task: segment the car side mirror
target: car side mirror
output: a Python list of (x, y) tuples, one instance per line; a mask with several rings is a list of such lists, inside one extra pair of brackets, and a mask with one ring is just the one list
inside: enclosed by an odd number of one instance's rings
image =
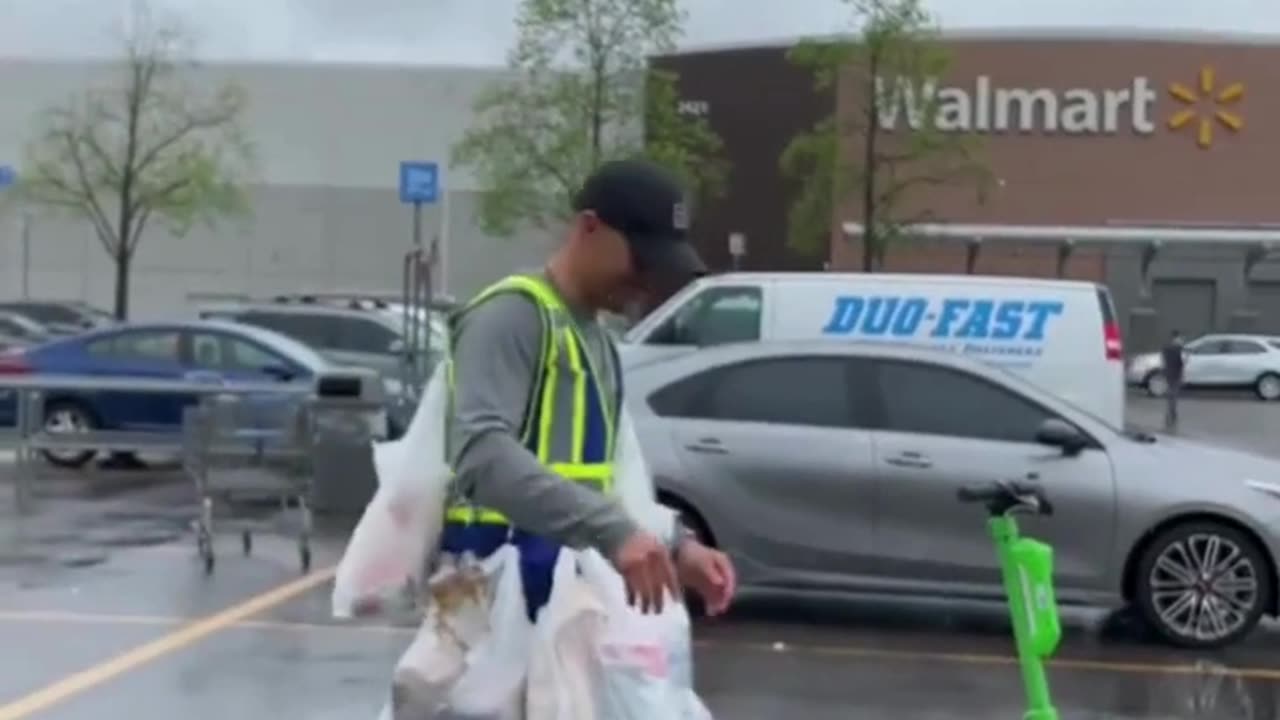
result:
[(1087, 437), (1076, 427), (1058, 418), (1049, 418), (1040, 425), (1035, 434), (1035, 442), (1045, 445), (1060, 448), (1065, 455), (1075, 455), (1088, 446), (1089, 442)]

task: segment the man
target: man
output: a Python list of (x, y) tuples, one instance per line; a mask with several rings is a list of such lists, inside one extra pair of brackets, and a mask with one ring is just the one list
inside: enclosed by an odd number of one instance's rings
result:
[(1165, 428), (1171, 431), (1176, 429), (1178, 422), (1178, 401), (1184, 377), (1185, 365), (1185, 343), (1180, 331), (1175, 329), (1161, 351), (1163, 373), (1167, 382), (1166, 400)]
[(641, 529), (611, 494), (612, 457), (622, 398), (621, 366), (609, 334), (597, 321), (599, 311), (620, 312), (658, 283), (705, 271), (687, 236), (688, 220), (682, 187), (659, 168), (641, 160), (608, 163), (589, 178), (575, 200), (567, 237), (540, 274), (509, 277), (479, 294), (455, 316), (453, 327), (453, 404), (450, 434), (456, 488), (461, 500), (449, 510), (443, 540), (445, 552), (471, 551), (484, 557), (508, 540), (520, 547), (523, 578), (531, 619), (549, 597), (552, 571), (560, 546), (597, 548), (623, 575), (631, 602), (647, 612), (661, 612), (665, 590), (678, 597), (682, 584), (701, 596), (710, 615), (725, 611), (735, 590), (734, 570), (727, 556), (704, 545), (677, 524), (675, 537), (663, 540)]

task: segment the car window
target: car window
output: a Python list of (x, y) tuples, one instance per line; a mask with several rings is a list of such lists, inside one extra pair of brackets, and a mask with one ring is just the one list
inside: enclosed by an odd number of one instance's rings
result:
[(195, 367), (208, 370), (258, 372), (267, 367), (289, 365), (284, 359), (245, 340), (219, 333), (194, 333), (191, 342), (192, 361)]
[(239, 321), (279, 332), (313, 348), (332, 349), (336, 346), (338, 333), (334, 318), (326, 315), (299, 313), (275, 313), (258, 311), (246, 312), (239, 317)]
[(1228, 343), (1224, 340), (1208, 339), (1204, 339), (1192, 343), (1186, 346), (1185, 352), (1191, 355), (1211, 355), (1222, 354), (1226, 352)]
[(651, 335), (649, 343), (661, 344), (711, 346), (719, 344), (760, 340), (761, 334), (763, 302), (761, 288), (753, 286), (711, 287), (691, 298)]
[(24, 327), (13, 321), (7, 318), (0, 317), (0, 334), (4, 334), (13, 337), (25, 337), (27, 333)]
[(1280, 340), (1271, 340), (1267, 342), (1270, 346), (1276, 350), (1280, 350)]
[(399, 339), (399, 334), (375, 320), (356, 317), (335, 319), (338, 328), (337, 343), (333, 349), (354, 352), (377, 354), (387, 354), (393, 352), (393, 346)]
[(794, 357), (744, 362), (707, 371), (662, 389), (650, 397), (650, 406), (660, 415), (729, 421), (834, 427), (849, 427), (856, 424), (847, 381), (846, 362), (840, 358), (818, 357)]
[(234, 369), (260, 371), (269, 367), (288, 367), (292, 364), (280, 356), (245, 340), (233, 338), (228, 338), (227, 344), (229, 360)]
[(1249, 340), (1242, 340), (1238, 339), (1229, 341), (1225, 344), (1227, 353), (1235, 355), (1245, 355), (1264, 354), (1266, 350), (1261, 343)]
[(1013, 442), (1033, 443), (1039, 426), (1053, 415), (1032, 401), (984, 379), (949, 368), (901, 361), (881, 361), (878, 374), (883, 412), (882, 422), (885, 429), (899, 432)]
[(91, 355), (121, 360), (171, 361), (175, 363), (179, 362), (179, 332), (175, 331), (146, 331), (123, 333), (92, 341), (88, 344), (87, 349)]

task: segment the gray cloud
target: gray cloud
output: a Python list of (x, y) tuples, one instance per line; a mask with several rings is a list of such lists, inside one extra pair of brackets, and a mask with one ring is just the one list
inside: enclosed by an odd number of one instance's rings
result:
[[(512, 35), (515, 0), (151, 0), (156, 10), (181, 17), (197, 36), (204, 55), (222, 57), (468, 64), (499, 64)], [(933, 0), (929, 4), (946, 25), (956, 27), (1053, 26), (1267, 32), (1280, 34), (1280, 4), (1272, 0), (1069, 0)], [(0, 56), (101, 56), (114, 52), (113, 41), (130, 6), (129, 0), (0, 0)], [(686, 43), (695, 45), (733, 43), (842, 29), (847, 12), (837, 0), (684, 0), (689, 14)]]

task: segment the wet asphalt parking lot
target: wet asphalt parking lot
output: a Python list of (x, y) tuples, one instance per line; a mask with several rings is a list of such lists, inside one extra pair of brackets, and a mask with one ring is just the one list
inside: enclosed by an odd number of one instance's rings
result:
[[(327, 533), (316, 549), (316, 573), (301, 575), (293, 543), (284, 536), (258, 535), (253, 556), (242, 558), (236, 535), (218, 536), (219, 564), (211, 579), (204, 576), (187, 529), (194, 509), (192, 489), (160, 472), (122, 484), (116, 479), (46, 478), (36, 512), (21, 519), (11, 506), (11, 465), (0, 461), (0, 720), (47, 718), (51, 720), (257, 718), (280, 720), (373, 719), (381, 704), (392, 667), (415, 629), (379, 624), (344, 625), (328, 620), (328, 569), (341, 552), (342, 532)], [(698, 687), (719, 720), (1002, 718), (1022, 717), (1021, 694), (1006, 621), (1000, 608), (939, 603), (789, 602), (759, 598), (742, 603), (730, 618), (698, 626), (696, 637)], [(1280, 717), (1280, 627), (1269, 625), (1240, 647), (1205, 655), (1173, 651), (1109, 629), (1101, 611), (1066, 612), (1067, 636), (1050, 676), (1063, 718), (1183, 718), (1266, 720)], [(1235, 397), (1190, 398), (1184, 405), (1183, 433), (1279, 455), (1280, 407)], [(1159, 403), (1136, 397), (1131, 413), (1136, 423), (1155, 426), (1161, 417)]]

